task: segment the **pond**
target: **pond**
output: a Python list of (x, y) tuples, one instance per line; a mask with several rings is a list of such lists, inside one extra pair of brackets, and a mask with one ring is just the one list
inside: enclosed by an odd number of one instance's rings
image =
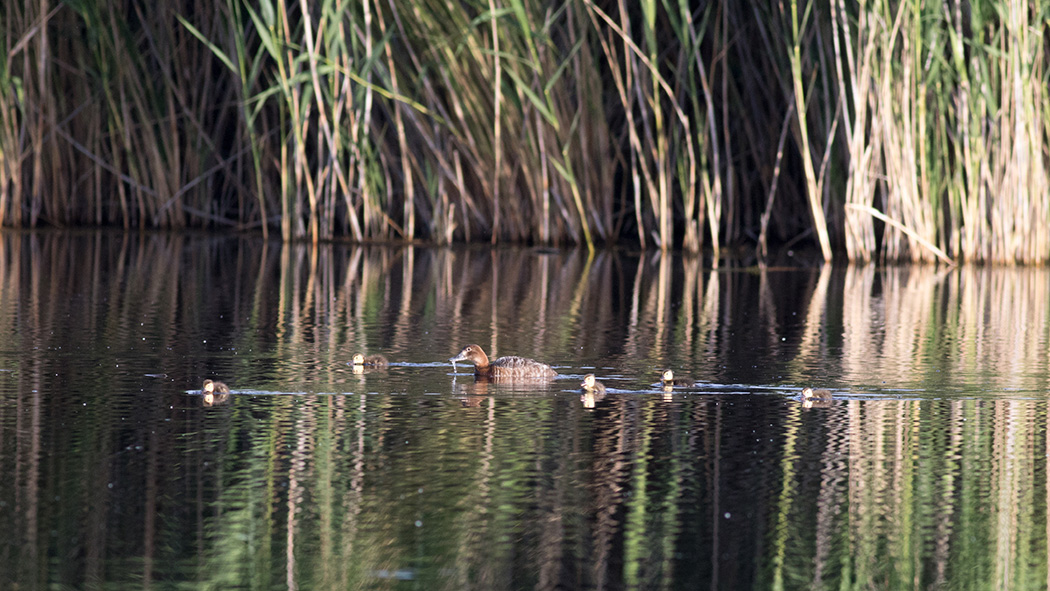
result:
[[(644, 252), (516, 249), (283, 245), (254, 238), (187, 235), (45, 232), (0, 234), (0, 474), (0, 588), (35, 589), (651, 589), (1046, 588), (1048, 568), (1050, 277), (1046, 268), (821, 266), (789, 253), (767, 268)], [(524, 355), (552, 364), (560, 375), (549, 381), (476, 381), (469, 366), (446, 361), (468, 343), (478, 343), (491, 355)], [(225, 402), (206, 406), (199, 390), (205, 378), (222, 379), (233, 391)], [(385, 354), (389, 366), (357, 370), (348, 363), (355, 352)], [(580, 382), (590, 372), (609, 388), (605, 397), (581, 397)], [(832, 401), (803, 405), (798, 394), (803, 386), (830, 389)], [(697, 382), (665, 391), (658, 381), (666, 367)]]

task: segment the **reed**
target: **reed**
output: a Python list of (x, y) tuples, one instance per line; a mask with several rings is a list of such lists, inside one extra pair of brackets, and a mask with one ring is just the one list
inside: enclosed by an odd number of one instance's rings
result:
[[(22, 163), (24, 156), (24, 141), (19, 137), (20, 123), (25, 117), (25, 83), (22, 77), (17, 76), (15, 57), (25, 53), (21, 48), (31, 40), (33, 35), (27, 21), (31, 16), (24, 6), (14, 5), (5, 14), (4, 59), (0, 61), (0, 226), (22, 226), (21, 210), (23, 187)], [(12, 38), (10, 31), (25, 31), (20, 38)]]
[(847, 190), (847, 244), (851, 257), (865, 260), (875, 256), (876, 244), (868, 207), (874, 207), (889, 219), (881, 239), (882, 256), (889, 259), (930, 260), (940, 250), (960, 260), (1017, 263), (1044, 262), (1048, 257), (1046, 173), (1047, 137), (1044, 124), (1047, 74), (1039, 27), (1031, 20), (1046, 11), (1023, 1), (1001, 2), (999, 16), (970, 10), (968, 4), (952, 3), (942, 6), (875, 3), (856, 26), (855, 47), (849, 47), (850, 17), (839, 2), (836, 30), (856, 58), (853, 80), (840, 80), (840, 86), (854, 88), (848, 136), (851, 186)]
[(1043, 35), (1048, 7), (1028, 0), (1004, 0), (973, 8), (966, 2), (789, 2), (776, 5), (636, 3), (582, 0), (543, 5), (516, 0), (225, 1), (204, 9), (180, 0), (166, 0), (155, 7), (133, 2), (126, 10), (111, 3), (16, 3), (0, 11), (5, 58), (0, 65), (0, 224), (15, 227), (46, 225), (120, 225), (127, 228), (208, 228), (279, 231), (283, 240), (425, 240), (596, 244), (629, 240), (641, 246), (719, 252), (723, 244), (782, 244), (810, 238), (828, 260), (839, 247), (851, 259), (1041, 263), (1050, 256), (1046, 46)]

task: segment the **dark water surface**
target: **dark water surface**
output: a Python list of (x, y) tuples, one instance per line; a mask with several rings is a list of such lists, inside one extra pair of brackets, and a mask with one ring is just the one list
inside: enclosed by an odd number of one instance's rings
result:
[[(649, 253), (516, 250), (281, 246), (252, 238), (43, 234), (0, 234), (0, 533), (0, 589), (626, 589), (1040, 589), (1048, 582), (1048, 389), (1050, 278), (1047, 269), (820, 267), (711, 269), (693, 260)], [(445, 362), (470, 341), (496, 355), (519, 354), (550, 362), (562, 375), (549, 383), (476, 383), (467, 367)], [(205, 408), (198, 390), (205, 377), (223, 379), (235, 390), (228, 403)], [(796, 397), (804, 384), (832, 389), (836, 398), (829, 405), (805, 408)], [(386, 354), (391, 366), (357, 373), (346, 363), (357, 352)], [(602, 400), (580, 400), (579, 380), (593, 371), (611, 390)], [(699, 382), (667, 393), (655, 384), (666, 366)]]

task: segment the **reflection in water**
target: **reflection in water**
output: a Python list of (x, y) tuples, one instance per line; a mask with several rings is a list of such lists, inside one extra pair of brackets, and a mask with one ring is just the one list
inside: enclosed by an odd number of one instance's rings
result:
[(586, 408), (591, 409), (595, 408), (596, 404), (606, 397), (606, 391), (584, 390), (580, 396), (581, 404)]
[(201, 392), (202, 396), (202, 402), (204, 406), (213, 406), (217, 404), (224, 404), (229, 401), (230, 389), (225, 383), (207, 379), (204, 380)]
[[(1050, 484), (1046, 362), (1050, 355), (1050, 282), (1045, 269), (933, 268), (708, 269), (697, 260), (647, 254), (382, 248), (269, 244), (250, 240), (150, 235), (40, 233), (0, 236), (0, 471), (0, 529), (11, 533), (0, 545), (0, 588), (170, 586), (329, 589), (385, 586), (402, 579), (425, 588), (840, 588), (861, 580), (882, 587), (1026, 588), (1046, 585)], [(538, 382), (478, 380), (445, 362), (465, 342), (551, 362), (562, 377)], [(203, 408), (197, 385), (215, 374), (238, 386), (221, 408)], [(697, 379), (697, 386), (664, 391), (653, 383), (667, 366)], [(387, 368), (354, 368), (352, 354), (379, 351), (393, 361)], [(604, 397), (580, 391), (580, 379), (592, 373), (614, 387)], [(835, 400), (799, 401), (801, 385), (834, 389)]]

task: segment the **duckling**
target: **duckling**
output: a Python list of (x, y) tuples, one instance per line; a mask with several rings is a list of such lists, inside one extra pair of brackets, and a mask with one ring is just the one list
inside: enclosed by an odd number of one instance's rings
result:
[(606, 392), (606, 388), (602, 382), (596, 381), (595, 374), (587, 374), (581, 384), (583, 390), (591, 392), (596, 395), (604, 395)]
[(695, 385), (695, 381), (693, 379), (686, 377), (682, 377), (676, 378), (672, 370), (668, 369), (663, 372), (661, 381), (664, 387), (683, 386), (688, 386), (690, 387)]
[(803, 401), (816, 400), (831, 400), (833, 396), (831, 391), (824, 389), (814, 389), (810, 387), (805, 387), (800, 394)]
[(229, 387), (224, 383), (220, 381), (214, 381), (210, 379), (205, 379), (202, 386), (203, 406), (211, 406), (224, 403), (228, 400), (230, 393)]
[(376, 354), (376, 355), (365, 356), (360, 353), (356, 353), (352, 359), (352, 365), (357, 366), (379, 367), (383, 367), (387, 366), (389, 362), (384, 356)]
[(506, 356), (498, 358), (490, 362), (486, 354), (478, 344), (470, 344), (463, 348), (459, 354), (449, 360), (455, 369), (455, 363), (459, 361), (469, 361), (474, 365), (475, 377), (512, 378), (517, 379), (528, 378), (550, 378), (556, 376), (557, 372), (548, 365), (526, 358), (515, 356)]
[(595, 408), (597, 402), (602, 400), (606, 395), (606, 387), (600, 382), (596, 381), (594, 374), (587, 374), (581, 384), (582, 393), (580, 398), (584, 408), (592, 409)]

